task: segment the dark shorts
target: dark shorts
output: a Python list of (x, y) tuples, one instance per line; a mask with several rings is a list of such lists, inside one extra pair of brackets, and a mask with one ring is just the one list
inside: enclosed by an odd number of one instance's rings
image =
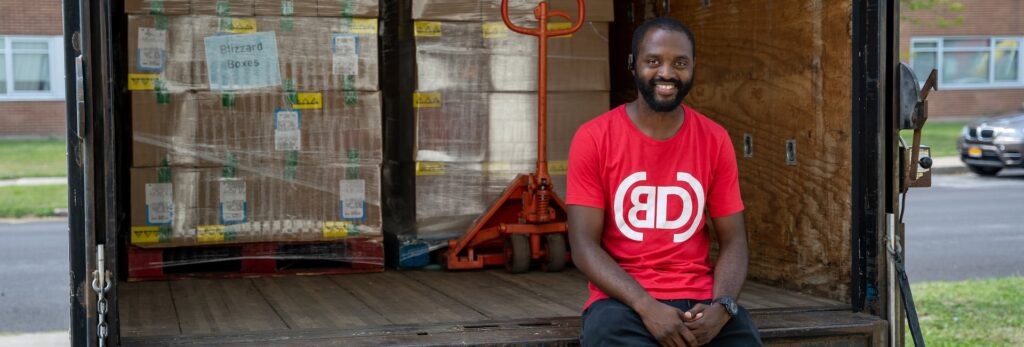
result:
[[(628, 306), (615, 299), (604, 299), (591, 304), (583, 314), (582, 320), (583, 324), (580, 345), (587, 346), (658, 346), (657, 342), (647, 330), (638, 314)], [(716, 337), (705, 346), (762, 346), (761, 337), (747, 310), (740, 307), (738, 314), (727, 322)], [(685, 300), (660, 300), (661, 302), (672, 306), (684, 311), (688, 311), (697, 303), (709, 304), (711, 301)]]

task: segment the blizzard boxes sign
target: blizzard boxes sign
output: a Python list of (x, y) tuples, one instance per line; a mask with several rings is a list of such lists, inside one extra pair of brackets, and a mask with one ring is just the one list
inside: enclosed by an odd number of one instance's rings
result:
[(260, 32), (249, 34), (223, 35), (205, 37), (205, 45), (210, 90), (241, 90), (277, 86), (281, 84), (281, 77), (278, 59), (278, 53), (275, 35), (273, 32)]

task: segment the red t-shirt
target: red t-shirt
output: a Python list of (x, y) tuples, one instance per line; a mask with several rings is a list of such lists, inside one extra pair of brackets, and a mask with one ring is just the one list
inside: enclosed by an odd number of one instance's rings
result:
[[(734, 149), (725, 129), (698, 112), (684, 105), (685, 114), (682, 126), (669, 140), (657, 140), (643, 134), (632, 122), (622, 105), (582, 125), (574, 136), (569, 156), (566, 203), (606, 210), (602, 246), (616, 262), (656, 299), (691, 299), (704, 300), (713, 298), (713, 267), (709, 258), (709, 239), (705, 228), (704, 208), (713, 219), (743, 211)], [(590, 296), (584, 307), (608, 296), (590, 282)]]

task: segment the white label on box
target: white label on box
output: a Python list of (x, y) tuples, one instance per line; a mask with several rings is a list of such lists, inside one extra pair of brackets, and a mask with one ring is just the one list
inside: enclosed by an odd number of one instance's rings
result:
[(275, 132), (274, 138), (275, 140), (275, 150), (280, 151), (296, 151), (301, 150), (301, 127), (300, 112), (297, 110), (277, 110), (274, 117), (275, 125), (274, 124)]
[(220, 219), (221, 223), (237, 223), (246, 221), (246, 181), (236, 180), (224, 180), (220, 182)]
[(358, 76), (358, 56), (354, 55), (333, 55), (332, 68), (332, 72), (336, 75), (349, 75)]
[(225, 180), (220, 182), (220, 207), (221, 221), (223, 224), (245, 222), (246, 220), (246, 186), (244, 181), (236, 180)]
[(335, 33), (333, 36), (332, 53), (335, 55), (358, 55), (358, 35), (342, 34)]
[(138, 35), (137, 68), (141, 70), (162, 70), (165, 58), (167, 35), (165, 30), (150, 28), (139, 28)]
[(358, 179), (352, 180), (341, 180), (339, 190), (341, 209), (341, 219), (361, 219), (365, 218), (365, 180)]
[(219, 193), (220, 202), (237, 201), (246, 201), (246, 186), (245, 181), (237, 180), (224, 180), (220, 182), (220, 195)]
[(223, 224), (236, 223), (241, 223), (246, 221), (246, 201), (229, 201), (225, 202), (221, 202), (221, 221)]
[(173, 185), (170, 183), (151, 183), (145, 185), (146, 217), (146, 223), (152, 225), (171, 224), (173, 217)]
[(166, 49), (167, 35), (167, 31), (162, 29), (148, 28), (140, 27), (138, 33), (138, 48), (147, 48)]
[(159, 71), (163, 69), (164, 55), (164, 50), (153, 48), (140, 48), (137, 53), (137, 68), (140, 70), (154, 70)]
[(204, 38), (210, 89), (219, 91), (224, 90), (240, 90), (276, 86), (281, 85), (281, 77), (275, 32), (259, 32), (250, 34), (216, 35)]

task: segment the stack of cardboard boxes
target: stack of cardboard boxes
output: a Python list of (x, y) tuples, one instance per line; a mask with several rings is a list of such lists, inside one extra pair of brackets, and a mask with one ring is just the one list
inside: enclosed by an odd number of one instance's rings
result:
[[(501, 19), (500, 0), (419, 0), (412, 3), (413, 32), (415, 37), (416, 91), (413, 96), (416, 132), (414, 155), (416, 162), (416, 227), (419, 238), (457, 238), (500, 194), (518, 173), (528, 173), (534, 171), (537, 152), (537, 128), (538, 40), (509, 30)], [(609, 110), (608, 23), (614, 19), (611, 1), (588, 1), (584, 26), (574, 34), (550, 39), (548, 50), (548, 159), (557, 192), (564, 197), (566, 162), (571, 138), (581, 124)], [(520, 27), (537, 27), (534, 11), (538, 1), (510, 0), (510, 19)], [(561, 10), (576, 18), (576, 0), (556, 0), (549, 2), (552, 10)], [(571, 23), (562, 19), (553, 19), (550, 29), (570, 28)]]
[(140, 247), (160, 247), (239, 242), (324, 241), (354, 236), (378, 237), (381, 233), (380, 168), (382, 157), (382, 129), (378, 69), (378, 0), (127, 0), (130, 69), (127, 83), (132, 103), (131, 244)]

